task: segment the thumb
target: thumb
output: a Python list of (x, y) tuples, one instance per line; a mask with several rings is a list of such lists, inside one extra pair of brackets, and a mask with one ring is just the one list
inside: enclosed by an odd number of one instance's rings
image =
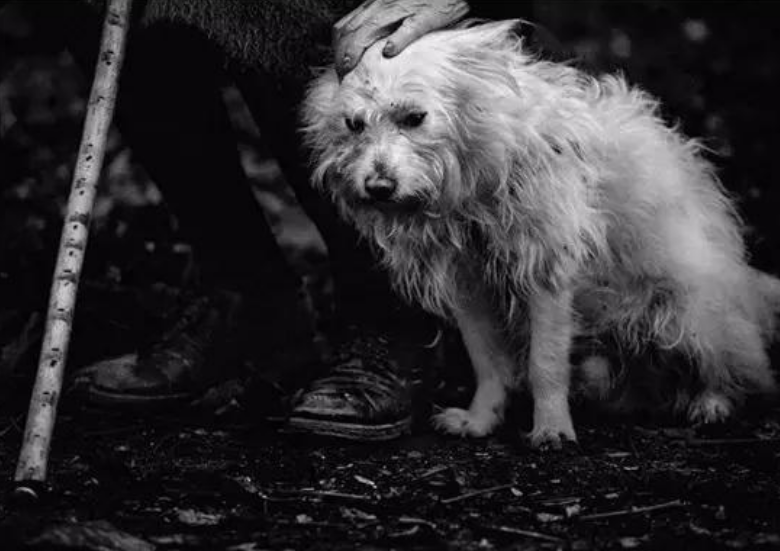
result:
[(356, 67), (365, 52), (372, 45), (382, 38), (387, 35), (387, 31), (377, 27), (372, 26), (369, 26), (356, 32), (342, 41), (336, 49), (335, 54), (335, 61), (337, 73), (342, 77)]

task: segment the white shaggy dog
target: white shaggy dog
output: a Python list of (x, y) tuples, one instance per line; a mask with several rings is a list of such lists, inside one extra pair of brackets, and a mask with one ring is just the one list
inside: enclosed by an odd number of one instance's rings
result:
[[(384, 59), (378, 43), (341, 83), (332, 69), (314, 81), (304, 106), (304, 130), (316, 164), (314, 180), (331, 194), (342, 212), (379, 251), (399, 290), (431, 311), (456, 321), (474, 367), (477, 385), (469, 410), (448, 408), (433, 421), (448, 433), (485, 436), (502, 420), (508, 388), (525, 380), (534, 400), (532, 444), (559, 446), (562, 439), (576, 440), (569, 408), (571, 374), (581, 376), (590, 391), (626, 410), (649, 398), (651, 408), (667, 407), (697, 423), (724, 420), (748, 393), (767, 393), (775, 388), (767, 353), (780, 303), (780, 282), (747, 266), (739, 218), (697, 145), (661, 121), (654, 100), (616, 76), (594, 79), (568, 66), (530, 58), (508, 20), (442, 31), (425, 36), (393, 59)], [(655, 395), (636, 390), (648, 381), (663, 391)]]

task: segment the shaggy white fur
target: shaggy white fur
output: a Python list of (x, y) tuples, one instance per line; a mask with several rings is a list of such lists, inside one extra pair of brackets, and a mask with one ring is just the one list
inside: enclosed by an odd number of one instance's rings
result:
[(780, 303), (780, 280), (753, 270), (746, 261), (740, 221), (699, 146), (662, 122), (653, 99), (618, 76), (591, 78), (571, 67), (529, 57), (513, 30), (517, 22), (506, 21), (437, 32), (424, 37), (393, 59), (383, 59), (381, 42), (368, 51), (358, 68), (339, 82), (333, 69), (325, 71), (312, 85), (304, 105), (304, 133), (313, 152), (315, 184), (328, 190), (344, 215), (377, 247), (401, 294), (458, 323), (475, 370), (478, 387), (469, 410), (447, 409), (433, 421), (447, 432), (477, 436), (488, 434), (502, 419), (507, 388), (525, 380), (534, 399), (533, 444), (560, 445), (562, 438), (575, 440), (569, 408), (572, 357), (591, 395), (613, 400), (623, 410), (644, 406), (686, 413), (693, 422), (725, 419), (747, 394), (774, 390), (767, 353)]

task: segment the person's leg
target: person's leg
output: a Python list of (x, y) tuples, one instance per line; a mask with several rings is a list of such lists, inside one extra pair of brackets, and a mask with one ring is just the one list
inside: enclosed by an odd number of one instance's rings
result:
[[(333, 204), (309, 184), (309, 162), (300, 139), (298, 110), (306, 83), (280, 77), (272, 77), (259, 71), (244, 70), (235, 72), (235, 79), (258, 126), (270, 134), (268, 144), (281, 167), (288, 183), (292, 186), (301, 205), (317, 227), (327, 247), (334, 280), (337, 316), (351, 319), (356, 323), (367, 317), (369, 322), (375, 325), (385, 321), (394, 322), (394, 317), (406, 309), (391, 290), (386, 272), (378, 266), (375, 258), (364, 240), (360, 240), (356, 231), (339, 217)], [(384, 312), (384, 316), (375, 315), (378, 310)]]
[(357, 232), (339, 218), (332, 204), (310, 185), (307, 157), (301, 145), (297, 110), (304, 88), (303, 83), (271, 77), (255, 71), (238, 72), (235, 78), (261, 131), (269, 133), (268, 143), (301, 204), (317, 226), (327, 246), (334, 283), (335, 324), (332, 336), (335, 346), (333, 357), (316, 373), (313, 381), (297, 395), (290, 420), (292, 428), (320, 434), (362, 440), (382, 440), (395, 437), (410, 429), (412, 380), (418, 376), (426, 355), (423, 346), (434, 339), (436, 331), (431, 319), (418, 310), (405, 305), (391, 289), (388, 277)]
[[(203, 277), (203, 298), (187, 303), (170, 334), (135, 361), (97, 365), (85, 372), (90, 397), (121, 403), (148, 403), (153, 398), (163, 402), (173, 397), (188, 398), (191, 388), (224, 373), (204, 373), (206, 361), (214, 361), (213, 350), (215, 342), (245, 334), (249, 325), (255, 335), (253, 350), (262, 361), (268, 350), (264, 347), (294, 335), (308, 339), (308, 321), (295, 303), (298, 284), (296, 276), (286, 264), (242, 171), (235, 139), (221, 93), (224, 78), (222, 58), (202, 34), (180, 26), (156, 24), (148, 27), (133, 26), (120, 87), (116, 118), (120, 130), (135, 155), (160, 188), (185, 237), (193, 244)], [(89, 76), (93, 65), (100, 21), (98, 13), (67, 2), (61, 6), (49, 5), (39, 15), (42, 30), (60, 38)], [(219, 361), (235, 365), (240, 360), (232, 354), (228, 357), (218, 356)], [(296, 323), (307, 324), (301, 332), (289, 327)], [(220, 348), (236, 350), (242, 343), (231, 342), (233, 346)]]
[[(195, 245), (207, 282), (238, 288), (269, 277), (294, 286), (295, 276), (286, 264), (251, 190), (242, 167), (234, 134), (221, 92), (225, 78), (221, 70), (223, 62), (219, 54), (205, 36), (194, 30), (171, 24), (156, 24), (149, 27), (134, 27), (121, 80), (116, 119), (122, 135), (130, 144), (134, 155), (161, 189), (166, 202), (176, 217), (185, 237)], [(92, 47), (71, 34), (68, 46), (81, 65), (91, 67)]]

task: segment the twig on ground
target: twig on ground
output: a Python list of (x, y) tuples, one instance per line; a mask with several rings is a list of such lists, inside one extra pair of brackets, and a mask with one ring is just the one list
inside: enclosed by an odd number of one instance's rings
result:
[(566, 505), (574, 503), (577, 503), (583, 499), (581, 497), (573, 496), (569, 496), (565, 497), (558, 497), (542, 499), (536, 501), (537, 504), (542, 505), (548, 506), (561, 505)]
[(464, 494), (449, 498), (441, 500), (441, 504), (450, 504), (456, 502), (462, 501), (468, 499), (478, 496), (497, 492), (503, 490), (511, 488), (515, 485), (512, 484), (503, 484), (505, 485), (494, 486), (494, 487), (478, 490)]
[(520, 529), (508, 526), (490, 525), (485, 525), (484, 528), (494, 531), (502, 533), (516, 535), (539, 540), (553, 542), (562, 542), (564, 539), (538, 532)]
[(312, 497), (327, 498), (340, 499), (358, 501), (373, 501), (373, 498), (369, 496), (354, 494), (331, 491), (305, 490), (286, 490), (277, 492), (278, 493), (284, 493), (292, 495), (296, 495)]
[(594, 520), (639, 514), (677, 507), (681, 507), (685, 505), (682, 501), (678, 500), (672, 501), (645, 507), (633, 507), (629, 509), (585, 515), (580, 516), (579, 519), (585, 521)]
[(452, 467), (445, 465), (434, 467), (421, 474), (418, 478), (418, 481), (446, 471)]
[(264, 492), (260, 490), (256, 490), (251, 494), (255, 495), (265, 502), (277, 503), (281, 503), (300, 502), (300, 499), (297, 497), (278, 497)]
[(432, 529), (436, 529), (436, 524), (430, 521), (421, 518), (406, 516), (402, 516), (398, 518), (398, 522), (402, 524), (420, 525), (424, 525), (429, 527)]
[(304, 522), (281, 519), (272, 522), (273, 524), (281, 526), (293, 526), (303, 528), (323, 528), (336, 529), (346, 531), (350, 529), (350, 526), (342, 523), (334, 523), (322, 521), (308, 521)]
[(687, 440), (687, 444), (693, 446), (708, 446), (731, 445), (746, 445), (770, 443), (776, 443), (780, 442), (780, 438), (737, 438), (733, 439), (693, 439)]
[(23, 441), (15, 476), (18, 486), (15, 494), (35, 499), (38, 493), (30, 486), (46, 480), (48, 459), (71, 333), (78, 286), (88, 238), (88, 229), (93, 210), (98, 181), (101, 171), (118, 88), (118, 79), (123, 60), (132, 0), (109, 0), (107, 4), (98, 59), (65, 217), (50, 297), (45, 330), (35, 385), (33, 389)]

